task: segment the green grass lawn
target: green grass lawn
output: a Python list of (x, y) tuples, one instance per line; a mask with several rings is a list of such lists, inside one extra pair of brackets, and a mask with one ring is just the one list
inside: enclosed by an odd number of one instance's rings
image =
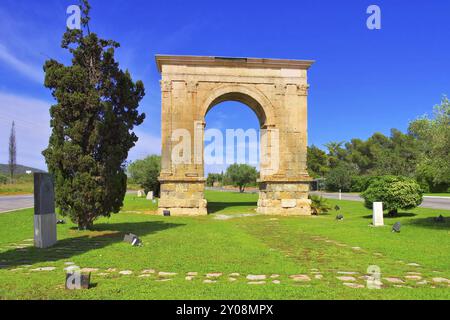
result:
[[(123, 212), (97, 221), (93, 231), (78, 231), (73, 224), (58, 225), (58, 244), (48, 249), (36, 249), (30, 246), (33, 235), (33, 211), (29, 210), (0, 214), (0, 298), (5, 299), (402, 299), (450, 299), (449, 284), (433, 282), (433, 278), (450, 278), (450, 211), (418, 208), (401, 214), (396, 218), (385, 218), (386, 227), (369, 228), (371, 212), (358, 202), (330, 200), (331, 205), (338, 203), (345, 218), (341, 223), (335, 220), (336, 212), (316, 217), (286, 217), (255, 215), (241, 217), (242, 213), (255, 213), (257, 195), (208, 191), (207, 196), (211, 215), (201, 217), (164, 217), (148, 214), (156, 209), (156, 203), (127, 194)], [(64, 268), (66, 262), (72, 262), (83, 268), (97, 268), (92, 273), (93, 288), (87, 290), (69, 291), (64, 289)], [(383, 279), (383, 289), (375, 290), (366, 288), (363, 277), (371, 264), (381, 267), (382, 278), (394, 277), (404, 281), (399, 288)], [(143, 241), (143, 247), (133, 247), (121, 241), (125, 232), (136, 233)], [(351, 276), (365, 288), (351, 288), (344, 286), (337, 276)], [(244, 277), (249, 274), (268, 276), (265, 284), (248, 284)], [(214, 272), (223, 273), (214, 283), (204, 283), (205, 274)], [(311, 281), (294, 282), (289, 276), (298, 274), (308, 276)], [(391, 226), (397, 221), (402, 222), (402, 232), (397, 234), (391, 232)], [(156, 273), (160, 271), (178, 273), (166, 281)], [(405, 278), (408, 272), (420, 273), (421, 281)], [(447, 217), (446, 223), (435, 223), (432, 218), (440, 214)], [(57, 267), (52, 271), (31, 271), (37, 267)], [(192, 280), (185, 280), (186, 272), (199, 272)], [(274, 284), (269, 276), (277, 273), (280, 284)], [(142, 271), (150, 269), (157, 271), (141, 278)], [(240, 273), (232, 283), (228, 278), (229, 273)], [(134, 271), (131, 275), (118, 274), (124, 270)], [(337, 272), (358, 272), (353, 275), (344, 275)], [(320, 273), (323, 279), (314, 278)], [(413, 266), (408, 263), (415, 263), (421, 266)], [(420, 284), (424, 279), (428, 283)]]
[(450, 193), (427, 193), (423, 195), (430, 196), (435, 196), (446, 197), (450, 197)]

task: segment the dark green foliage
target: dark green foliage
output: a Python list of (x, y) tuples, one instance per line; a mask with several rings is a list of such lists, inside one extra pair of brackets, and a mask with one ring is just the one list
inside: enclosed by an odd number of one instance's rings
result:
[(322, 177), (329, 171), (327, 154), (322, 150), (313, 145), (307, 149), (307, 156), (308, 172), (311, 177), (315, 178)]
[(153, 191), (155, 196), (159, 196), (160, 190), (160, 183), (158, 179), (160, 173), (161, 161), (161, 157), (158, 155), (152, 155), (141, 160), (137, 160), (133, 162), (129, 165), (127, 170), (132, 180), (143, 188), (144, 188), (145, 192)]
[(245, 164), (233, 164), (228, 167), (225, 174), (231, 182), (235, 185), (239, 187), (239, 192), (244, 192), (246, 184), (247, 185), (256, 183), (258, 173), (255, 167)]
[(354, 165), (348, 163), (342, 162), (337, 165), (337, 167), (333, 168), (327, 173), (326, 178), (325, 185), (326, 183), (326, 189), (332, 191), (340, 191), (345, 192), (350, 191), (351, 186), (352, 182), (352, 176), (356, 174), (357, 170)]
[(4, 175), (0, 173), (0, 184), (6, 184), (8, 180), (7, 176)]
[(52, 59), (45, 62), (45, 86), (50, 89), (57, 103), (50, 108), (52, 132), (47, 149), (43, 152), (50, 172), (54, 175), (56, 187), (56, 202), (62, 214), (68, 216), (83, 229), (90, 228), (98, 216), (110, 216), (111, 212), (117, 213), (121, 208), (126, 190), (125, 162), (129, 151), (139, 139), (133, 132), (133, 128), (143, 122), (145, 115), (138, 112), (138, 105), (144, 95), (144, 87), (141, 81), (133, 82), (129, 73), (120, 69), (114, 57), (115, 50), (120, 45), (114, 41), (99, 39), (95, 33), (90, 33), (88, 25), (90, 8), (87, 0), (83, 0), (81, 4), (82, 10), (82, 30), (67, 30), (63, 37), (62, 48), (68, 49), (72, 56), (72, 65), (66, 66)]
[(366, 176), (356, 175), (351, 177), (351, 184), (350, 191), (353, 192), (361, 192), (365, 191), (368, 187), (370, 183), (373, 178), (373, 176)]
[(206, 184), (207, 186), (212, 187), (216, 182), (219, 183), (223, 184), (223, 174), (211, 173), (209, 173), (207, 177)]
[(313, 215), (319, 215), (325, 213), (326, 213), (331, 210), (331, 206), (329, 204), (326, 199), (321, 196), (314, 195), (310, 195), (308, 199), (311, 199), (311, 210)]
[(395, 176), (381, 176), (373, 178), (369, 186), (361, 195), (364, 199), (366, 208), (372, 209), (373, 202), (383, 202), (383, 208), (391, 214), (397, 213), (398, 209), (409, 210), (407, 209), (412, 209), (418, 206), (422, 203), (422, 190), (417, 182), (410, 178)]

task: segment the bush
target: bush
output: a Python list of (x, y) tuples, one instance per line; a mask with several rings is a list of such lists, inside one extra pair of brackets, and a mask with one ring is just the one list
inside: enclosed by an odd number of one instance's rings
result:
[(137, 160), (133, 162), (129, 165), (127, 170), (132, 182), (140, 185), (146, 192), (153, 191), (155, 196), (159, 196), (160, 188), (160, 183), (158, 179), (160, 173), (160, 169), (161, 157), (157, 155), (149, 156), (142, 160)]
[(244, 192), (246, 186), (250, 184), (255, 184), (257, 179), (258, 175), (256, 168), (246, 164), (233, 164), (228, 167), (226, 171), (226, 177), (231, 181), (233, 185), (238, 186), (240, 192)]
[(406, 210), (415, 208), (422, 203), (422, 190), (419, 184), (414, 180), (409, 178), (397, 176), (382, 176), (373, 178), (373, 179), (369, 186), (361, 195), (364, 199), (366, 208), (372, 209), (373, 202), (383, 202), (383, 206), (385, 210), (388, 210), (390, 215), (396, 214), (399, 208), (400, 209)]
[(1, 174), (0, 175), (0, 184), (6, 184), (8, 180), (8, 179), (5, 175)]
[(311, 200), (311, 210), (313, 215), (319, 215), (323, 213), (327, 213), (331, 208), (326, 199), (325, 199), (321, 196), (313, 195), (308, 196)]
[(342, 190), (340, 191), (346, 192), (350, 191), (352, 183), (352, 176), (356, 175), (357, 171), (353, 165), (346, 163), (341, 163), (337, 166), (327, 173), (326, 178), (325, 184), (326, 186), (326, 190), (331, 191), (337, 191)]
[(362, 192), (366, 190), (370, 184), (373, 178), (373, 176), (353, 176), (351, 179), (351, 186), (350, 191), (353, 192)]

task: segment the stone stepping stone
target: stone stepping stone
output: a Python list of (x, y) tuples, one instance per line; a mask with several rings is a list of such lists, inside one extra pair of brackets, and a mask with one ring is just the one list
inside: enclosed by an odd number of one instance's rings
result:
[(148, 274), (142, 274), (137, 277), (141, 278), (149, 277), (152, 275)]
[(314, 277), (315, 279), (320, 280), (323, 278), (323, 275), (319, 274), (316, 274)]
[(187, 276), (197, 276), (198, 274), (198, 272), (187, 272)]
[(407, 272), (408, 275), (421, 275), (421, 273), (419, 272)]
[(237, 281), (237, 279), (232, 277), (230, 277), (227, 279), (231, 282)]
[(416, 283), (418, 285), (426, 285), (428, 282), (425, 280), (423, 280)]
[(385, 277), (384, 280), (388, 281), (386, 282), (395, 283), (404, 283), (404, 281), (398, 278), (392, 277)]
[(105, 271), (110, 272), (116, 272), (117, 269), (115, 268), (109, 268)]
[(450, 283), (450, 280), (445, 278), (439, 277), (434, 277), (436, 278), (432, 278), (432, 281), (436, 283), (448, 283), (446, 284)]
[(98, 270), (100, 269), (96, 268), (83, 268), (79, 271), (86, 273), (99, 271)]
[(38, 271), (36, 272), (45, 271), (52, 271), (56, 269), (56, 267), (38, 267), (40, 268), (31, 269), (31, 271)]
[(207, 279), (202, 282), (206, 284), (216, 283), (218, 281), (214, 280)]
[(248, 280), (255, 281), (265, 280), (266, 279), (266, 275), (255, 275), (249, 274), (251, 275), (247, 275), (246, 279)]
[(190, 281), (192, 281), (194, 278), (194, 276), (187, 276), (186, 275), (185, 280)]
[(170, 272), (159, 272), (158, 275), (162, 277), (170, 277), (178, 275), (176, 274), (178, 273)]
[(344, 285), (351, 288), (364, 288), (365, 286), (360, 284), (354, 283), (345, 283), (344, 281), (343, 285)]
[(279, 280), (273, 280), (272, 283), (275, 284), (279, 284), (282, 282)]
[(275, 278), (279, 278), (281, 276), (278, 274), (272, 274), (270, 277), (270, 278), (275, 279)]
[(133, 274), (133, 271), (129, 270), (122, 270), (124, 271), (120, 271), (119, 274), (124, 275), (129, 275)]
[(352, 276), (340, 276), (336, 278), (342, 281), (356, 281), (356, 278)]
[(264, 281), (251, 281), (246, 284), (253, 285), (262, 285), (267, 283)]
[(312, 279), (307, 275), (300, 274), (296, 275), (291, 275), (290, 277), (292, 280), (298, 282), (309, 281)]
[(154, 274), (156, 271), (153, 269), (146, 269), (141, 272), (143, 274)]
[(420, 267), (420, 264), (416, 263), (408, 263), (407, 265), (409, 266)]
[(208, 278), (217, 278), (223, 275), (221, 274), (223, 273), (216, 272), (218, 273), (207, 273), (206, 276)]
[(404, 279), (413, 280), (422, 280), (422, 277), (418, 275), (408, 275), (404, 277), (406, 278)]
[(232, 273), (228, 275), (231, 277), (239, 277), (240, 275), (240, 273)]
[(352, 247), (352, 249), (356, 251), (360, 251), (362, 249), (359, 247)]

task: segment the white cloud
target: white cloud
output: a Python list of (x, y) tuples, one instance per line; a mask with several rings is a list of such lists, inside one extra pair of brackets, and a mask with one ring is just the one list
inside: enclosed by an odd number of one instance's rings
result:
[(44, 73), (42, 69), (35, 66), (27, 63), (21, 60), (12, 54), (4, 45), (0, 44), (0, 60), (11, 68), (12, 68), (19, 72), (23, 75), (36, 82), (43, 85), (44, 79)]

